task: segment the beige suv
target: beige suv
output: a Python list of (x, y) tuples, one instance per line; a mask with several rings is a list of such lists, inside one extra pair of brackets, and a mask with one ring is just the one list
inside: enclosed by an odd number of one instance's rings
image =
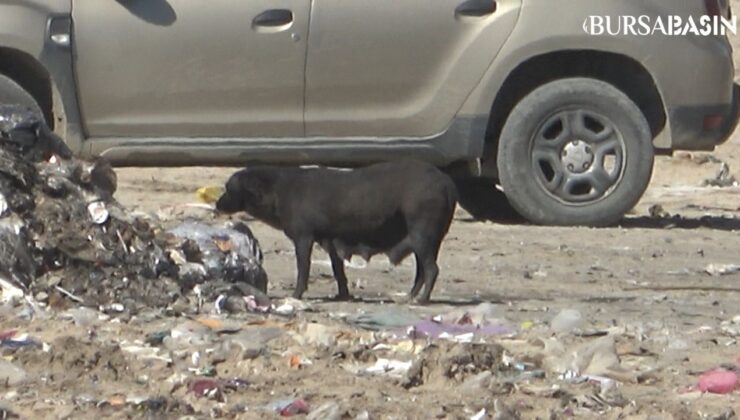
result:
[[(536, 223), (601, 225), (615, 222), (639, 200), (651, 176), (654, 154), (680, 149), (705, 151), (726, 140), (738, 121), (732, 53), (727, 37), (720, 34), (640, 34), (627, 24), (630, 18), (652, 26), (671, 17), (715, 22), (731, 15), (726, 0), (645, 1), (591, 0), (0, 0), (0, 102), (35, 106), (80, 156), (102, 155), (121, 165), (247, 164), (253, 162), (354, 165), (408, 156), (430, 161), (468, 179), (461, 182), (462, 203), (481, 202), (500, 185), (516, 211)], [(612, 20), (606, 31), (594, 31), (593, 22)]]

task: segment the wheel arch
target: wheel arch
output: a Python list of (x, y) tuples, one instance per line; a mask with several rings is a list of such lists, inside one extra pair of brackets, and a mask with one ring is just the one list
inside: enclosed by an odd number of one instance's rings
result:
[(505, 78), (492, 103), (486, 132), (484, 152), (484, 161), (492, 165), (486, 173), (493, 169), (494, 177), (500, 135), (504, 124), (515, 105), (528, 94), (540, 86), (555, 80), (573, 77), (585, 77), (597, 79), (612, 85), (624, 93), (636, 104), (648, 121), (653, 139), (663, 130), (667, 122), (664, 104), (654, 79), (646, 68), (636, 60), (626, 55), (596, 50), (581, 49), (583, 50), (566, 50), (545, 53), (531, 57), (517, 65)]
[(12, 79), (35, 99), (48, 123), (53, 128), (55, 124), (54, 115), (54, 99), (52, 81), (51, 77), (49, 73), (42, 63), (29, 54), (19, 50), (7, 47), (0, 47), (0, 74)]

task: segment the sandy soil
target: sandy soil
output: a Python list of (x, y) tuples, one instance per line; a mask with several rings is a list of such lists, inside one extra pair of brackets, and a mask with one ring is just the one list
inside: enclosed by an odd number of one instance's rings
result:
[[(549, 373), (545, 379), (517, 382), (510, 387), (464, 387), (455, 379), (443, 378), (406, 390), (400, 378), (357, 376), (346, 364), (371, 365), (377, 356), (356, 348), (366, 334), (336, 320), (338, 314), (405, 308), (391, 301), (411, 287), (413, 261), (392, 269), (383, 259), (372, 260), (366, 267), (348, 269), (352, 290), (360, 302), (334, 303), (322, 299), (336, 292), (326, 254), (316, 250), (307, 300), (314, 311), (299, 314), (295, 319), (250, 316), (220, 319), (248, 330), (250, 322), (290, 332), (269, 344), (269, 357), (228, 357), (218, 363), (217, 378), (243, 377), (250, 385), (232, 384), (225, 403), (194, 396), (186, 384), (199, 374), (186, 368), (197, 345), (175, 354), (173, 362), (143, 359), (121, 349), (121, 343), (141, 341), (151, 332), (173, 329), (185, 319), (156, 315), (122, 322), (96, 321), (81, 326), (57, 317), (29, 322), (5, 317), (2, 329), (15, 328), (51, 345), (50, 352), (3, 353), (32, 374), (47, 378), (33, 386), (0, 388), (0, 405), (29, 418), (116, 416), (125, 417), (152, 416), (156, 418), (194, 413), (198, 417), (220, 416), (250, 418), (271, 417), (270, 403), (285, 398), (305, 398), (313, 409), (331, 401), (350, 419), (368, 413), (371, 418), (468, 418), (483, 409), (510, 419), (515, 414), (501, 414), (507, 407), (525, 418), (557, 418), (570, 416), (620, 418), (729, 418), (729, 409), (740, 407), (740, 394), (716, 395), (691, 392), (700, 372), (728, 363), (740, 366), (740, 350), (734, 334), (740, 327), (730, 321), (740, 313), (740, 272), (712, 276), (705, 271), (710, 265), (739, 264), (740, 187), (717, 188), (703, 187), (703, 181), (714, 177), (721, 165), (706, 158), (710, 155), (728, 164), (733, 175), (740, 176), (740, 132), (714, 152), (659, 157), (648, 193), (620, 227), (603, 229), (512, 226), (474, 221), (459, 209), (440, 256), (441, 274), (430, 307), (409, 309), (419, 314), (443, 314), (485, 302), (496, 304), (495, 314), (521, 328), (514, 337), (495, 339), (517, 358), (528, 340), (551, 337), (547, 324), (563, 309), (578, 309), (585, 319), (584, 330), (609, 331), (616, 341), (615, 349), (629, 378), (618, 382), (626, 404), (586, 404), (581, 397), (593, 394), (594, 384), (570, 384)], [(203, 185), (221, 184), (233, 170), (229, 168), (120, 169), (118, 200), (132, 209), (150, 212), (195, 201), (194, 190)], [(291, 245), (282, 234), (258, 222), (249, 222), (264, 251), (272, 298), (288, 297), (294, 286), (294, 257)], [(330, 348), (303, 342), (306, 319), (346, 331), (332, 335)], [(570, 334), (556, 339), (567, 346), (593, 342), (595, 338)], [(170, 414), (133, 401), (161, 396)], [(301, 369), (289, 367), (291, 354), (309, 359), (314, 363)], [(649, 217), (649, 209), (656, 205), (675, 217)], [(384, 357), (411, 360), (409, 353), (391, 354)], [(351, 337), (347, 348), (336, 342), (338, 336)], [(202, 358), (213, 361), (213, 353), (203, 353)], [(447, 354), (456, 351), (444, 348), (438, 351)], [(187, 378), (173, 380), (180, 373)]]

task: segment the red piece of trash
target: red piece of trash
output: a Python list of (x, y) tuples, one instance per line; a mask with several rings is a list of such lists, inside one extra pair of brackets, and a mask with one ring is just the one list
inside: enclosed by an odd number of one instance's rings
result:
[(213, 380), (207, 379), (203, 379), (194, 381), (190, 386), (190, 391), (198, 397), (208, 397), (220, 402), (224, 401), (223, 395), (221, 391), (221, 386), (219, 382)]
[(299, 399), (293, 401), (289, 404), (279, 410), (280, 416), (285, 417), (290, 417), (299, 414), (309, 414), (309, 408), (308, 404), (305, 400)]
[(17, 330), (6, 330), (8, 331), (4, 331), (0, 332), (0, 341), (4, 340), (9, 339), (15, 336), (17, 332)]
[(698, 389), (704, 392), (719, 394), (727, 394), (733, 392), (736, 388), (738, 384), (738, 375), (736, 372), (724, 369), (713, 369), (702, 374), (699, 378)]

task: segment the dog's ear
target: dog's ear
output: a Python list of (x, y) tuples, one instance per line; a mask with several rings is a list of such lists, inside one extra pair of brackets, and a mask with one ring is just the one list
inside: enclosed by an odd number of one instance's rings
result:
[(269, 175), (258, 170), (245, 169), (239, 172), (232, 177), (227, 184), (227, 191), (241, 197), (245, 202), (253, 204), (258, 204), (263, 202), (266, 196), (272, 188), (274, 181)]

